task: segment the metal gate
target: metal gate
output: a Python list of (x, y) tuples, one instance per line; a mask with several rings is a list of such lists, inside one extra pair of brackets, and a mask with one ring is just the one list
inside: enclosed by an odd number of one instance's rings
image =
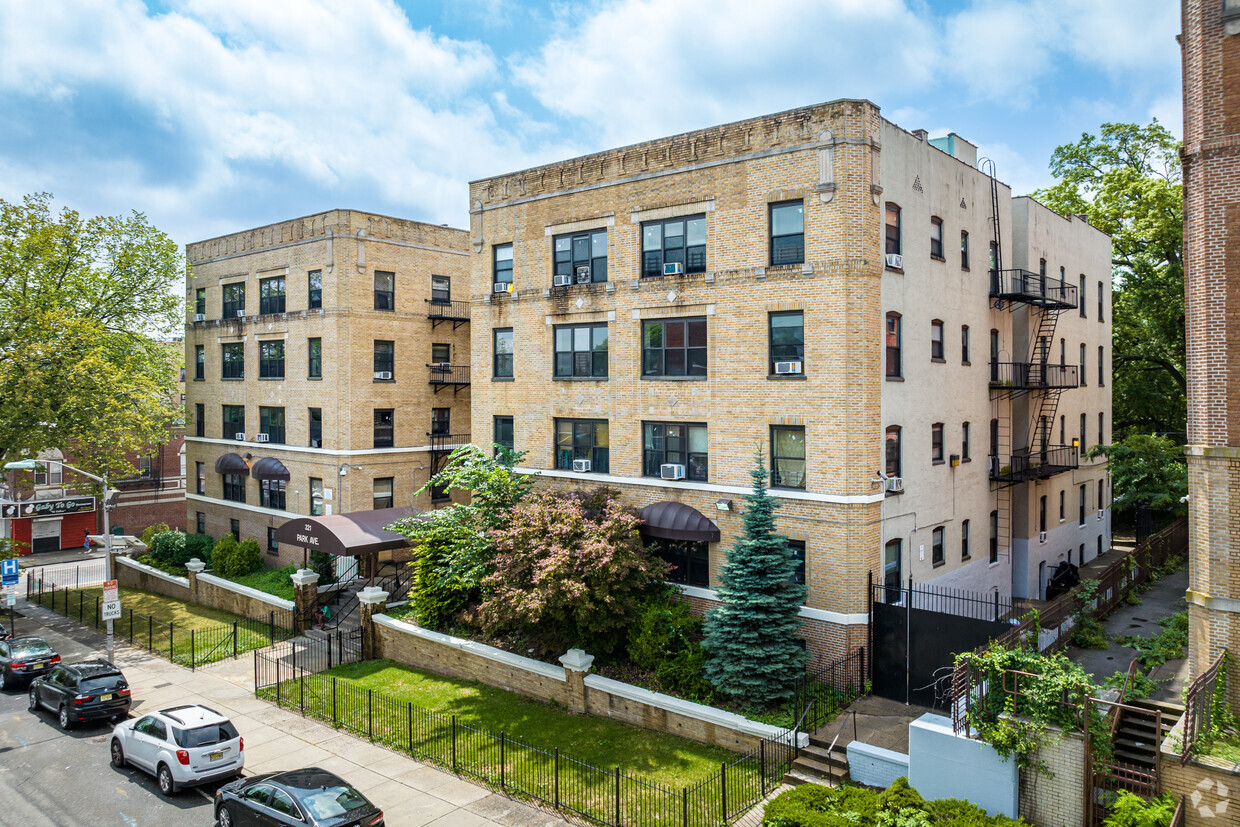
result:
[(1001, 635), (1008, 627), (1006, 620), (1011, 613), (1010, 602), (996, 593), (987, 595), (926, 586), (914, 587), (911, 580), (906, 588), (871, 584), (871, 619), (872, 691), (878, 696), (929, 707), (946, 708), (950, 701), (952, 667), (957, 653), (974, 649)]

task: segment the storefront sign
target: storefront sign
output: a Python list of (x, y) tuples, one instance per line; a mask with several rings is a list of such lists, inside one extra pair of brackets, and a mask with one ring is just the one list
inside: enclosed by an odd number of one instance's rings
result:
[(55, 516), (83, 512), (90, 512), (95, 510), (95, 497), (78, 497), (52, 500), (34, 500), (0, 504), (0, 517), (11, 519), (18, 518)]

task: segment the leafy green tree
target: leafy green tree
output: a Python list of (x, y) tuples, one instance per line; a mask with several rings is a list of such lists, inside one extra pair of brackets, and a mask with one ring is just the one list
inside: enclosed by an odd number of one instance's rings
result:
[(168, 424), (184, 418), (175, 396), (183, 352), (166, 342), (183, 323), (185, 302), (171, 291), (183, 275), (182, 259), (173, 240), (149, 224), (143, 215), (84, 218), (68, 208), (53, 216), (48, 193), (26, 196), (20, 204), (0, 200), (0, 458), (31, 456), (48, 447), (72, 448), (77, 464), (94, 473), (133, 473), (125, 455), (165, 441)]
[(797, 642), (800, 625), (797, 615), (806, 598), (806, 587), (793, 581), (796, 565), (787, 544), (787, 539), (775, 531), (774, 510), (780, 504), (767, 493), (767, 472), (759, 452), (752, 472), (753, 490), (745, 499), (744, 535), (736, 540), (720, 572), (719, 603), (705, 614), (707, 660), (705, 672), (707, 679), (722, 691), (751, 703), (769, 704), (789, 696), (794, 679), (803, 667), (805, 654)]
[(1187, 469), (1183, 447), (1165, 436), (1135, 433), (1110, 446), (1096, 446), (1089, 451), (1090, 457), (1105, 456), (1110, 460), (1114, 493), (1113, 508), (1116, 513), (1129, 513), (1139, 507), (1183, 515), (1188, 509), (1180, 501), (1188, 492)]
[(1148, 125), (1102, 123), (1099, 137), (1085, 132), (1077, 143), (1062, 145), (1053, 152), (1049, 169), (1059, 179), (1053, 187), (1033, 193), (1043, 203), (1060, 213), (1084, 215), (1091, 224), (1112, 235), (1114, 424), (1116, 434), (1135, 431), (1181, 434), (1186, 430), (1186, 376), (1183, 262), (1183, 193), (1177, 140), (1156, 120)]

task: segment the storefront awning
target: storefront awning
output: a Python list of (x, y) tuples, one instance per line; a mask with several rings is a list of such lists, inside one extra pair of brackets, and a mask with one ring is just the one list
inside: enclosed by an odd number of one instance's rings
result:
[(665, 539), (682, 540), (701, 542), (717, 542), (720, 538), (719, 528), (714, 522), (692, 507), (679, 502), (663, 501), (649, 505), (642, 509), (640, 516), (643, 521), (641, 532), (648, 536)]
[(250, 475), (257, 480), (273, 480), (290, 481), (290, 474), (287, 468), (277, 459), (268, 457), (257, 460), (250, 470)]
[(247, 475), (250, 473), (250, 469), (245, 460), (239, 455), (235, 453), (227, 453), (222, 455), (216, 460), (215, 467), (216, 473), (225, 474), (236, 474)]
[(420, 511), (411, 507), (392, 508), (332, 515), (296, 518), (284, 523), (275, 532), (275, 541), (341, 556), (362, 556), (388, 550), (408, 547), (409, 542), (403, 535), (386, 530), (387, 526), (399, 520), (420, 515)]

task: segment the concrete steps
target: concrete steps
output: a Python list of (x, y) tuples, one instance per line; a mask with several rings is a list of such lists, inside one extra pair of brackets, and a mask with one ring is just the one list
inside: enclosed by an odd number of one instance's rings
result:
[(830, 741), (811, 735), (809, 746), (802, 749), (784, 778), (785, 783), (793, 785), (812, 782), (832, 786), (839, 786), (841, 782), (848, 778), (848, 765), (846, 749), (838, 744), (832, 750)]

